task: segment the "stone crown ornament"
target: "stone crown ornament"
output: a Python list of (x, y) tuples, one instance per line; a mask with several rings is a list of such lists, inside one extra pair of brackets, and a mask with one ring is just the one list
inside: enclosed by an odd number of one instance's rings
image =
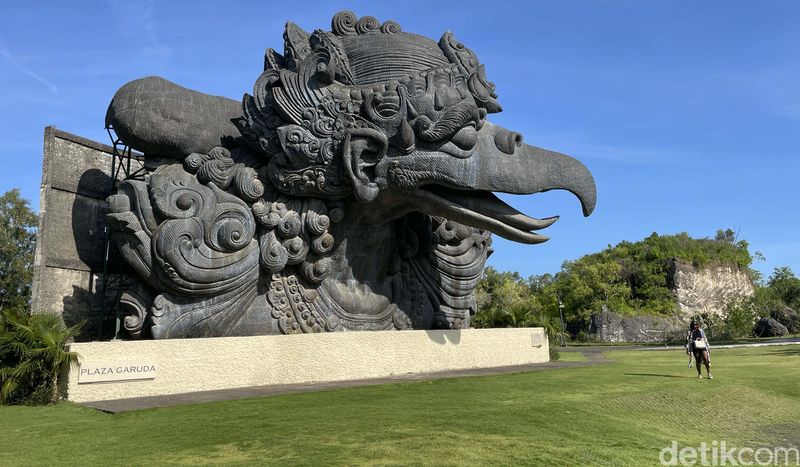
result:
[(398, 23), (342, 12), (334, 16), (330, 31), (305, 32), (292, 22), (285, 25), (283, 54), (267, 49), (263, 72), (241, 102), (189, 90), (152, 76), (125, 84), (114, 96), (105, 118), (124, 142), (145, 154), (149, 173), (144, 181), (123, 180), (109, 200), (111, 225), (122, 256), (142, 281), (122, 296), (126, 328), (132, 336), (162, 338), (400, 329), (467, 328), (475, 308), (474, 290), (491, 250), (491, 232), (521, 243), (541, 243), (548, 238), (535, 232), (552, 224), (558, 218), (531, 218), (501, 201), (492, 192), (531, 194), (562, 188), (576, 194), (587, 216), (595, 209), (595, 182), (586, 167), (568, 156), (524, 144), (520, 135), (487, 122), (486, 115), (501, 111), (495, 88), (475, 54), (448, 32), (438, 42), (402, 31)]

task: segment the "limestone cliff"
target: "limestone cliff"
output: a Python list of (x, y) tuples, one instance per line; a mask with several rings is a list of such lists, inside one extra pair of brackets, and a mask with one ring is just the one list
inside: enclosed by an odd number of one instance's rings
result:
[(624, 316), (605, 309), (591, 316), (588, 333), (595, 339), (604, 342), (677, 342), (684, 338), (687, 324), (691, 318), (699, 315), (714, 316), (722, 316), (727, 303), (734, 299), (748, 297), (754, 295), (754, 287), (747, 273), (732, 265), (697, 268), (690, 264), (673, 260), (668, 269), (667, 282), (676, 299), (676, 314), (670, 317), (641, 315), (637, 316)]
[(699, 315), (721, 316), (727, 303), (736, 298), (748, 297), (754, 295), (754, 287), (748, 274), (735, 266), (711, 266), (697, 269), (692, 265), (673, 260), (668, 280), (670, 288), (674, 291), (680, 316), (687, 318)]

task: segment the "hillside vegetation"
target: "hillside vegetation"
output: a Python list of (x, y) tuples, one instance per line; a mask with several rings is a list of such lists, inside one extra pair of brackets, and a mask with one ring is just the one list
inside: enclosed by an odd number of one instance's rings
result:
[[(686, 232), (675, 235), (659, 235), (655, 233), (640, 241), (632, 242), (625, 241), (596, 253), (587, 255), (573, 261), (566, 261), (558, 273), (532, 276), (526, 279), (515, 272), (501, 272), (488, 267), (476, 291), (479, 309), (474, 321), (476, 327), (495, 327), (531, 325), (553, 322), (560, 324), (562, 314), (565, 321), (574, 329), (586, 329), (591, 315), (607, 309), (623, 315), (673, 316), (677, 310), (676, 297), (669, 287), (670, 269), (675, 261), (701, 268), (719, 265), (731, 266), (749, 274), (756, 285), (760, 285), (761, 276), (750, 268), (753, 260), (747, 240), (737, 240), (734, 230), (718, 230), (714, 238), (692, 238)], [(782, 302), (789, 306), (800, 306), (800, 280), (787, 268), (778, 268), (765, 286), (758, 288), (755, 298), (745, 303), (730, 304), (742, 322), (742, 314), (749, 315), (750, 321), (760, 316), (769, 316), (771, 308)]]

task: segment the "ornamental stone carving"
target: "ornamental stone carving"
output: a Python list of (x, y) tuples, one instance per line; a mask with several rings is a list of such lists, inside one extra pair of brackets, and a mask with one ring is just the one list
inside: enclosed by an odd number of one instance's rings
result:
[(475, 309), (474, 290), (491, 249), (491, 233), (530, 245), (548, 239), (537, 232), (558, 219), (529, 217), (501, 201), (492, 192), (531, 194), (562, 188), (576, 194), (587, 217), (595, 209), (595, 182), (587, 169), (573, 158), (522, 143), (522, 136), (488, 122), (487, 115), (502, 111), (495, 88), (475, 54), (447, 32), (437, 41), (403, 31), (398, 23), (342, 11), (333, 18), (331, 30), (307, 32), (290, 22), (285, 26), (283, 55), (269, 48), (264, 57), (264, 71), (241, 101), (203, 94), (152, 76), (125, 84), (113, 97), (106, 118), (124, 142), (145, 154), (150, 170), (144, 181), (124, 180), (109, 200), (109, 220), (122, 255), (142, 281), (124, 296), (125, 326), (133, 337), (167, 338), (365, 330), (467, 328)]

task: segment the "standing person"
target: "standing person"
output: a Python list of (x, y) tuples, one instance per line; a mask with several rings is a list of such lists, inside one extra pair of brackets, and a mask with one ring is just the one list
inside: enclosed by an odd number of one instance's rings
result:
[(698, 376), (698, 378), (702, 378), (702, 370), (701, 363), (706, 367), (708, 378), (713, 380), (713, 376), (710, 372), (710, 361), (708, 340), (698, 321), (692, 321), (691, 326), (691, 330), (688, 335), (689, 339), (689, 347), (694, 355)]

